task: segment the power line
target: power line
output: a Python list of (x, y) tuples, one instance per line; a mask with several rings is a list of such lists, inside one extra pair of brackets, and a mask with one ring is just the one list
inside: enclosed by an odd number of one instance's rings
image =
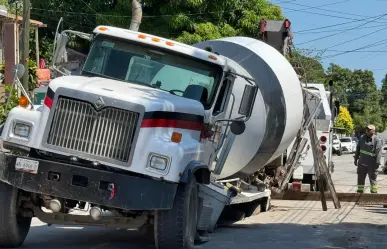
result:
[(376, 52), (387, 53), (387, 47), (386, 50), (368, 50), (364, 51), (360, 50), (361, 51), (344, 50), (338, 50), (322, 49), (302, 49), (300, 50), (311, 51), (328, 52), (336, 52), (343, 53), (341, 52), (354, 53), (374, 53)]
[(351, 50), (343, 52), (338, 53), (333, 55), (326, 56), (322, 58), (321, 59), (321, 60), (330, 58), (338, 56), (349, 53), (360, 50), (365, 49), (371, 47), (382, 45), (387, 43), (387, 41), (384, 39), (378, 42), (374, 43), (364, 46)]
[[(327, 38), (338, 35), (342, 34), (349, 31), (354, 30), (358, 28), (358, 26), (356, 26), (340, 32), (333, 34), (317, 38), (304, 42), (298, 44), (300, 45), (308, 43), (319, 40)], [(369, 23), (379, 19), (385, 16), (387, 16), (387, 13), (380, 15), (371, 20), (366, 22), (367, 23), (361, 24), (363, 26)]]
[(371, 35), (385, 30), (385, 28), (384, 28), (377, 30), (355, 38), (341, 42), (342, 43), (335, 44), (328, 47), (325, 49), (330, 49), (330, 48), (338, 46), (358, 40), (366, 37)]
[[(86, 6), (98, 15), (100, 14), (96, 11), (88, 4), (83, 0), (81, 0)], [(109, 21), (107, 21), (102, 15), (101, 17), (107, 22), (105, 23), (110, 24)]]
[[(349, 29), (347, 28), (342, 28), (344, 29), (325, 30), (306, 32), (299, 32), (301, 31), (292, 32), (292, 33), (300, 35), (316, 34), (321, 33), (328, 33), (342, 31)], [(381, 24), (372, 26), (364, 27), (358, 27), (357, 30), (365, 29), (369, 29), (379, 27), (386, 27), (386, 24)]]
[(323, 26), (318, 27), (314, 28), (301, 30), (297, 31), (298, 33), (303, 32), (314, 31), (328, 28), (340, 26), (348, 24), (354, 24), (352, 23), (362, 22), (378, 16), (372, 16), (372, 17), (361, 19), (359, 19), (355, 21), (351, 21), (335, 24)]
[[(119, 15), (105, 14), (101, 14), (96, 12), (96, 14), (83, 12), (76, 12), (66, 11), (65, 13), (71, 15), (90, 15), (94, 16), (96, 15), (108, 17), (119, 18), (130, 18), (133, 16), (129, 15)], [(188, 16), (197, 16), (209, 14), (223, 13), (236, 11), (238, 9), (229, 9), (231, 10), (213, 11), (207, 12), (187, 13), (181, 13)], [(179, 14), (167, 14), (163, 15), (143, 15), (142, 18), (150, 18), (169, 17), (174, 17), (178, 15)], [(40, 11), (44, 11), (58, 13), (64, 13), (63, 11), (49, 9), (37, 8), (31, 8), (31, 9)]]
[[(340, 4), (342, 3), (352, 1), (350, 0), (342, 0), (344, 1), (335, 2), (321, 5), (317, 6), (311, 6), (300, 4), (294, 3), (294, 1), (289, 4), (300, 6), (303, 7), (308, 7), (300, 10), (297, 11), (312, 9), (318, 9), (326, 11), (328, 9), (324, 9), (320, 8), (323, 7), (335, 5)], [(334, 11), (328, 10), (331, 12), (336, 12)], [(288, 11), (291, 12), (295, 12), (293, 11)], [(278, 3), (276, 4), (280, 4), (282, 3)]]
[[(350, 1), (352, 0), (343, 0), (345, 1), (337, 2), (333, 3), (319, 6), (311, 6), (302, 4), (294, 3), (290, 3), (293, 5), (304, 7), (309, 7), (305, 9), (315, 9), (319, 10), (332, 12), (335, 13), (348, 15), (362, 17), (372, 17), (370, 16), (369, 16), (358, 14), (346, 12), (340, 11), (330, 10), (332, 9), (320, 8), (327, 6), (341, 3)], [(304, 10), (303, 8), (302, 10)], [(385, 23), (384, 21), (383, 23)]]
[(374, 52), (370, 54), (366, 55), (360, 58), (363, 59), (367, 57), (370, 57), (370, 59), (376, 57), (376, 55), (384, 52), (383, 50), (387, 48), (387, 44), (386, 46), (384, 46), (377, 51)]
[[(327, 14), (320, 13), (307, 11), (300, 10), (284, 7), (280, 7), (283, 9), (294, 10), (292, 11), (307, 13), (311, 14), (324, 16), (327, 17), (332, 17), (337, 18), (350, 20), (357, 21), (361, 20), (363, 19), (359, 19), (347, 17), (340, 16)], [(387, 22), (379, 22), (382, 23), (387, 23)]]

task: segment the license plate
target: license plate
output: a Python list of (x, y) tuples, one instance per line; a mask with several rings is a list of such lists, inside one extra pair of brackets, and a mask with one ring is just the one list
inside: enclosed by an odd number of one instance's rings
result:
[(39, 165), (39, 161), (30, 160), (26, 159), (18, 158), (16, 159), (15, 170), (29, 173), (36, 174), (37, 174)]

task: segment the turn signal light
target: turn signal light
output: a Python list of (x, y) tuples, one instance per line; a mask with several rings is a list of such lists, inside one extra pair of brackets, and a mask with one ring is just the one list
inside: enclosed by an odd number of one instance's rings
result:
[(325, 152), (327, 148), (325, 145), (321, 145), (321, 148), (323, 152)]
[(171, 137), (171, 141), (175, 143), (180, 143), (182, 138), (182, 134), (178, 132), (173, 132)]
[(19, 98), (19, 106), (24, 107), (24, 108), (28, 107), (29, 103), (28, 99), (26, 98), (28, 97), (22, 96)]
[(324, 143), (327, 141), (327, 137), (325, 136), (321, 136), (320, 139), (321, 142)]

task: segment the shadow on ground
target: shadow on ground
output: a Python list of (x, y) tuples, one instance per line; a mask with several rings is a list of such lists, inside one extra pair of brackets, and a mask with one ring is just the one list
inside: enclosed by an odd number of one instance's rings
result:
[[(196, 247), (202, 249), (304, 249), (326, 249), (330, 248), (341, 249), (383, 249), (387, 248), (387, 225), (380, 226), (371, 224), (349, 223), (343, 223), (339, 224), (315, 225), (279, 224), (236, 224), (225, 227), (219, 227), (211, 236), (211, 241)], [(72, 227), (52, 226), (32, 227), (30, 233), (23, 248), (39, 249), (43, 248), (62, 249), (108, 249), (118, 248), (137, 249), (154, 249), (152, 237), (139, 234), (138, 232), (115, 229)]]

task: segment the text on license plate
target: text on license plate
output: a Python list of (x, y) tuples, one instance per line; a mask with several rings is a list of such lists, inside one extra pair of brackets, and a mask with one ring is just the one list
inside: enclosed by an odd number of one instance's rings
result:
[(16, 159), (15, 170), (19, 171), (26, 172), (34, 174), (37, 174), (39, 165), (39, 161), (30, 160), (21, 158), (18, 158)]

